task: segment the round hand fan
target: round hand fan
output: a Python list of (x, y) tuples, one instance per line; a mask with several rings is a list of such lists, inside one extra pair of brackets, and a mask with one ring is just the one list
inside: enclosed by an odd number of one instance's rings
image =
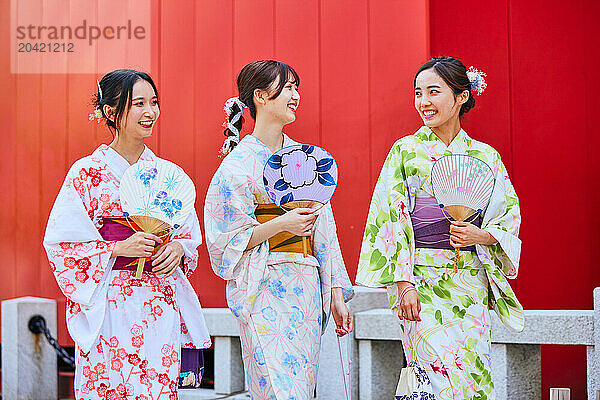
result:
[[(165, 160), (157, 160), (153, 161), (139, 161), (128, 168), (122, 177), (120, 189), (121, 204), (125, 216), (131, 219), (145, 232), (154, 234), (161, 231), (170, 231), (179, 227), (187, 218), (193, 210), (196, 194), (193, 182), (181, 168), (175, 164)], [(136, 278), (141, 278), (145, 258), (139, 258), (136, 274)]]
[[(266, 192), (275, 204), (285, 209), (321, 207), (330, 200), (336, 188), (338, 179), (338, 172), (337, 165), (333, 157), (325, 150), (317, 146), (297, 144), (280, 149), (269, 158), (264, 168), (263, 179)], [(303, 243), (303, 254), (307, 255), (307, 244), (306, 237), (302, 237)]]
[[(483, 213), (491, 197), (494, 185), (494, 178), (492, 169), (483, 161), (474, 157), (462, 154), (453, 154), (441, 157), (434, 164), (431, 171), (431, 180), (434, 197), (445, 215), (451, 217), (457, 221), (464, 221)], [(457, 272), (458, 264), (459, 248), (455, 248), (454, 272)]]

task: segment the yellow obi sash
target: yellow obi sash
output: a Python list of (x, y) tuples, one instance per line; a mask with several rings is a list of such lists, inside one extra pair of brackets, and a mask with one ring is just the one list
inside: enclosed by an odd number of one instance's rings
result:
[[(272, 252), (286, 252), (303, 253), (302, 237), (284, 231), (275, 235), (269, 239), (269, 250)], [(271, 203), (272, 204), (259, 204), (255, 211), (256, 218), (261, 224), (269, 221), (285, 213), (283, 209)], [(307, 250), (307, 254), (313, 255), (312, 241), (310, 237), (306, 237), (308, 243)]]

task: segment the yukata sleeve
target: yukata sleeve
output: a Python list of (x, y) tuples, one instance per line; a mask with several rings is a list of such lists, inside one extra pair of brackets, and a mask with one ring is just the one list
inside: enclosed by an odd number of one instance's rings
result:
[(476, 245), (478, 255), (483, 262), (491, 264), (500, 269), (507, 278), (516, 278), (518, 271), (522, 241), (518, 238), (521, 220), (519, 201), (506, 169), (498, 155), (493, 167), (495, 174), (495, 184), (490, 201), (483, 220), (482, 229), (490, 233), (499, 243), (490, 246)]
[(368, 214), (359, 260), (356, 283), (360, 285), (371, 287), (384, 287), (399, 281), (408, 281), (414, 284), (413, 268), (414, 250), (414, 236), (410, 219), (408, 212), (409, 196), (406, 171), (404, 167), (403, 154), (409, 154), (405, 151), (401, 153), (400, 146), (396, 144), (388, 155), (374, 190)]
[(217, 275), (226, 280), (236, 279), (243, 271), (242, 258), (253, 232), (255, 226), (259, 224), (254, 215), (255, 206), (254, 199), (244, 174), (234, 173), (232, 167), (227, 165), (226, 159), (214, 176), (208, 189), (204, 210), (206, 240), (212, 268)]
[(101, 283), (105, 274), (112, 267), (111, 256), (116, 241), (104, 241), (91, 219), (97, 207), (97, 200), (92, 194), (94, 185), (88, 181), (81, 178), (80, 171), (84, 171), (77, 162), (70, 170), (58, 195), (50, 214), (43, 243), (54, 275), (62, 292), (70, 301), (84, 305), (91, 305), (93, 297)]
[(182, 245), (184, 250), (183, 265), (183, 271), (186, 276), (190, 276), (195, 270), (198, 264), (198, 247), (201, 245), (202, 241), (201, 231), (198, 218), (195, 209), (188, 217), (184, 223), (174, 232), (172, 240), (178, 242)]
[(329, 277), (329, 283), (331, 288), (342, 288), (345, 302), (350, 300), (354, 294), (351, 281), (348, 275), (342, 255), (337, 235), (336, 225), (331, 206), (329, 202), (321, 211), (318, 217), (315, 225), (314, 242), (313, 246), (315, 255), (320, 266), (321, 271), (326, 271), (325, 275)]

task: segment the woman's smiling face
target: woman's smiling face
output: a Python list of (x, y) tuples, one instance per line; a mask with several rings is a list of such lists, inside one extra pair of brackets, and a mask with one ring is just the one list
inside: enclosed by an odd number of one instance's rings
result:
[(151, 84), (145, 80), (139, 79), (134, 85), (132, 89), (132, 99), (131, 106), (122, 122), (122, 128), (118, 131), (124, 136), (139, 138), (143, 138), (151, 136), (153, 127), (160, 113), (157, 96)]
[(452, 90), (436, 72), (433, 68), (422, 71), (416, 78), (415, 91), (415, 107), (425, 125), (431, 128), (439, 127), (458, 119), (459, 112), (462, 105), (467, 99), (462, 100), (464, 96), (455, 96)]
[[(293, 77), (290, 77), (287, 81), (281, 93), (275, 99), (267, 99), (264, 108), (272, 117), (280, 122), (284, 125), (295, 121), (296, 117), (296, 110), (299, 105), (300, 99), (300, 95), (298, 91), (298, 87)], [(279, 78), (272, 83), (270, 92), (273, 92), (279, 84)]]

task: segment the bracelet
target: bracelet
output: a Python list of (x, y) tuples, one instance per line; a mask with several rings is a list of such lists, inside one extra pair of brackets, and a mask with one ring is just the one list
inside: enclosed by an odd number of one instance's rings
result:
[(411, 283), (411, 285), (404, 288), (399, 297), (398, 303), (397, 304), (398, 309), (403, 299), (406, 294), (413, 291), (417, 291), (417, 290)]

